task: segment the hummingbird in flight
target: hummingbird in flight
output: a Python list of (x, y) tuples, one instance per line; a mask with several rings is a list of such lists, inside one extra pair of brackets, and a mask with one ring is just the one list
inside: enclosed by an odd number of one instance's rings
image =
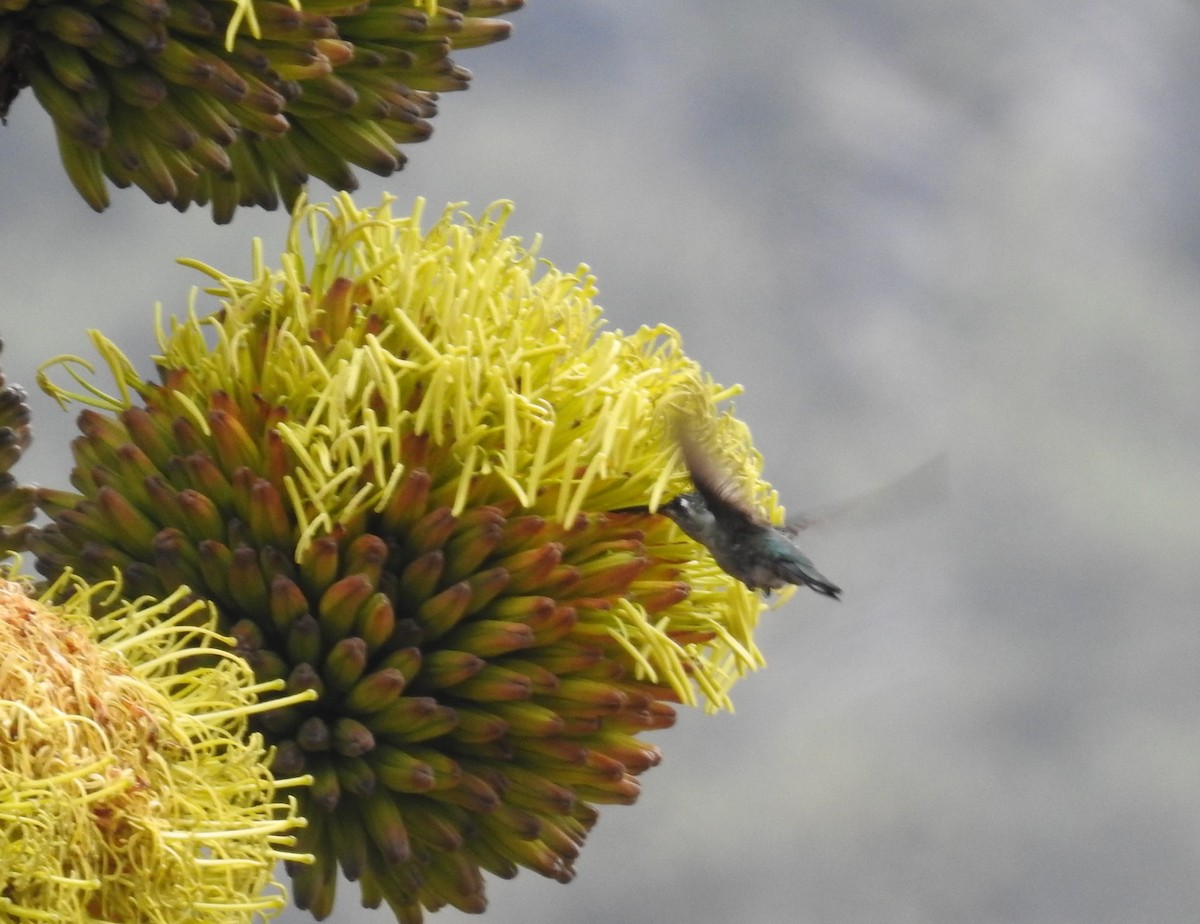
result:
[(694, 441), (681, 435), (680, 442), (686, 466), (696, 491), (677, 496), (657, 509), (676, 523), (684, 533), (707, 548), (720, 568), (752, 589), (770, 592), (790, 584), (807, 586), (819, 593), (838, 600), (841, 589), (822, 574), (790, 538), (804, 525), (777, 527), (768, 522), (737, 490), (732, 478), (721, 471), (713, 460), (700, 451)]
[(706, 547), (722, 570), (754, 590), (772, 591), (788, 584), (805, 585), (824, 595), (838, 600), (841, 589), (818, 571), (813, 562), (798, 549), (787, 529), (775, 527), (744, 507), (711, 500), (702, 490), (677, 496), (658, 509), (679, 526), (686, 534)]

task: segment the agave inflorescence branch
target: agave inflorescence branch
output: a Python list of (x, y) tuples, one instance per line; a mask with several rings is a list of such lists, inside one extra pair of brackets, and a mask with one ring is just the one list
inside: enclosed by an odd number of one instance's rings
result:
[[(36, 506), (33, 490), (17, 481), (10, 471), (31, 443), (31, 417), (24, 390), (16, 385), (7, 383), (0, 372), (0, 554), (20, 550), (23, 546), (27, 525), (35, 516)], [(0, 351), (4, 347), (0, 341)]]
[(75, 443), (74, 493), (40, 491), (41, 506), (54, 522), (30, 538), (41, 569), (52, 576), (69, 567), (88, 575), (121, 570), (132, 591), (158, 596), (182, 584), (214, 605), (259, 679), (315, 698), (263, 713), (257, 727), (276, 747), (275, 772), (314, 777), (301, 806), (309, 824), (299, 844), (316, 862), (292, 867), (297, 902), (321, 918), (332, 909), (337, 869), (359, 882), (366, 905), (386, 903), (407, 923), (447, 903), (471, 912), (485, 907), (483, 872), (509, 878), (522, 866), (565, 882), (601, 804), (634, 802), (640, 774), (659, 762), (659, 751), (640, 735), (671, 725), (679, 702), (727, 706), (730, 684), (760, 661), (751, 634), (762, 603), (651, 509), (687, 482), (667, 420), (680, 405), (704, 420), (731, 469), (770, 505), (744, 425), (714, 405), (730, 393), (707, 379), (667, 328), (604, 333), (587, 271), (564, 275), (503, 234), (506, 205), (476, 221), (448, 210), (426, 234), (419, 215), (394, 219), (388, 207), (359, 211), (344, 196), (334, 208), (311, 207), (298, 213), (281, 270), (256, 259), (254, 278), (242, 281), (208, 269), (225, 305), (163, 331), (158, 384), (142, 380), (104, 338), (95, 338), (121, 386), (117, 397), (92, 394)]
[(471, 74), (451, 61), (450, 50), (484, 45), (507, 37), (510, 24), (490, 17), (520, 8), (524, 0), (312, 0), (308, 3), (241, 0), (0, 0), (0, 120), (21, 88), (28, 86), (52, 119), (63, 164), (78, 192), (98, 212), (108, 205), (107, 183), (139, 187), (156, 202), (169, 202), (179, 209), (211, 202), (215, 220), (228, 222), (237, 206), (292, 207), (310, 176), (339, 189), (355, 189), (354, 165), (387, 177), (406, 160), (399, 146), (428, 138), (439, 92), (465, 89)]

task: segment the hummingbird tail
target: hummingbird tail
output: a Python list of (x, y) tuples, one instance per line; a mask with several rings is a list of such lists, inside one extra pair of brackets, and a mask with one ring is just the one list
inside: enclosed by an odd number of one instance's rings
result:
[(815, 591), (836, 600), (840, 600), (841, 588), (820, 577), (814, 578), (808, 577), (803, 582)]
[(809, 562), (794, 559), (787, 562), (785, 569), (786, 575), (789, 581), (794, 584), (807, 586), (816, 592), (830, 597), (836, 600), (842, 592), (841, 588), (831, 582)]

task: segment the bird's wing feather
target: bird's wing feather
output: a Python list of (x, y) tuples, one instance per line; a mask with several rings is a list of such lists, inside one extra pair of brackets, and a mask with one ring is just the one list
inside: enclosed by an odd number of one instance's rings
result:
[(804, 529), (836, 522), (839, 526), (854, 525), (862, 526), (885, 523), (929, 509), (945, 499), (949, 492), (949, 468), (946, 453), (934, 457), (907, 474), (881, 488), (855, 498), (826, 505), (815, 510), (789, 517), (783, 529), (786, 534), (793, 535)]
[(708, 454), (702, 451), (694, 438), (682, 430), (678, 438), (686, 466), (697, 491), (702, 496), (710, 511), (719, 518), (733, 517), (747, 520), (758, 526), (766, 525), (765, 519), (747, 500), (737, 481), (729, 472), (722, 470), (716, 461)]

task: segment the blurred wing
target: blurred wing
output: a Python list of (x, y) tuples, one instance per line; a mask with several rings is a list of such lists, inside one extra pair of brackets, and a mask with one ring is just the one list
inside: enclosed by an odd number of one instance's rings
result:
[(823, 506), (813, 511), (789, 517), (783, 528), (784, 533), (791, 535), (813, 526), (823, 526), (835, 522), (839, 525), (869, 526), (888, 522), (917, 514), (933, 507), (945, 500), (949, 493), (949, 471), (947, 455), (943, 453), (934, 457), (909, 473), (881, 488), (855, 498)]
[(681, 430), (678, 434), (678, 441), (682, 451), (685, 464), (698, 493), (702, 496), (710, 511), (719, 518), (733, 516), (760, 525), (766, 525), (763, 517), (748, 501), (739, 489), (737, 480), (726, 471), (722, 470), (709, 454), (705, 453), (689, 434)]

